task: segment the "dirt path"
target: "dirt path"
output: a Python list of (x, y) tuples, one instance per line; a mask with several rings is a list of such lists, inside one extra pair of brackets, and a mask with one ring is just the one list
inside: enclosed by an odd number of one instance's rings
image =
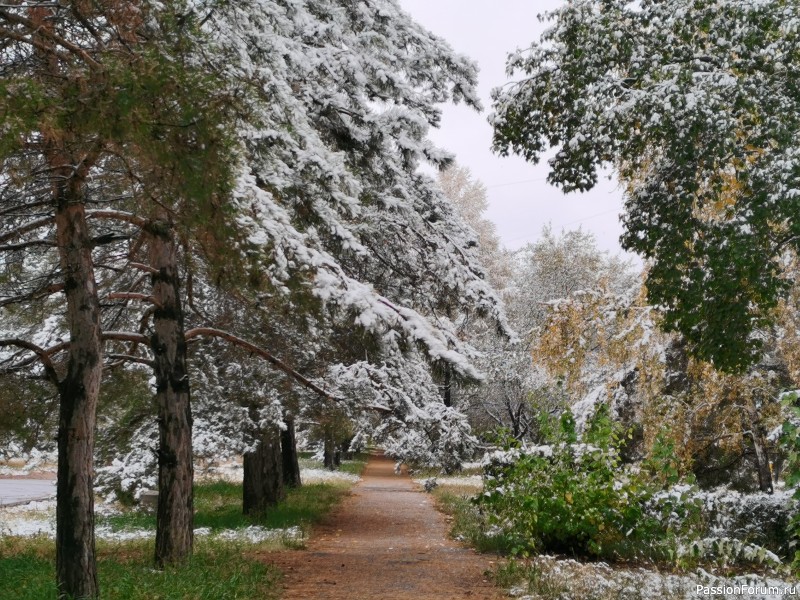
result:
[(281, 553), (270, 558), (285, 572), (285, 600), (448, 600), (461, 599), (500, 600), (504, 596), (484, 579), (483, 572), (488, 568), (489, 559), (462, 547), (448, 538), (446, 520), (434, 507), (432, 497), (419, 491), (407, 475), (396, 475), (392, 461), (375, 455), (368, 464), (361, 481), (354, 489), (353, 493), (323, 525), (317, 528), (306, 550)]

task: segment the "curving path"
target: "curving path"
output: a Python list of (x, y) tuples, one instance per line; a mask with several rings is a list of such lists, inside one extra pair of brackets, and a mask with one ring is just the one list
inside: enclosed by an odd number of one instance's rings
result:
[(395, 474), (393, 461), (375, 454), (370, 460), (360, 482), (353, 492), (322, 526), (317, 528), (306, 550), (282, 553), (270, 557), (284, 572), (285, 600), (446, 600), (463, 599), (498, 600), (504, 596), (482, 575), (489, 565), (488, 559), (458, 545), (447, 537), (448, 527), (444, 518), (435, 508), (431, 497), (419, 491), (407, 475)]

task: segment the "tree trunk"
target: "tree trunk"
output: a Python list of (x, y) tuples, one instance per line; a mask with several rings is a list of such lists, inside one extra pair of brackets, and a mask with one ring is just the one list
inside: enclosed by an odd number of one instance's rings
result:
[(452, 407), (452, 368), (449, 363), (445, 365), (444, 379), (443, 394), (443, 402), (446, 407)]
[(754, 450), (755, 462), (760, 491), (773, 494), (772, 474), (770, 468), (766, 440), (756, 408), (752, 406), (748, 406), (745, 410), (749, 423), (743, 423), (745, 430), (749, 431)]
[(761, 437), (754, 433), (753, 438), (753, 442), (756, 460), (756, 465), (760, 491), (773, 494), (772, 475), (769, 466), (769, 461), (765, 445), (763, 439), (756, 439)]
[(151, 347), (154, 355), (159, 432), (158, 467), (158, 497), (155, 563), (160, 568), (185, 562), (191, 554), (193, 543), (193, 489), (192, 422), (183, 315), (179, 289), (177, 247), (170, 224), (163, 220), (152, 222), (148, 228), (150, 236), (150, 265), (158, 271), (152, 275), (152, 293), (156, 307), (154, 314), (154, 332), (151, 338)]
[(353, 460), (353, 453), (350, 449), (350, 445), (352, 441), (352, 438), (342, 441), (339, 447), (341, 454), (341, 458), (344, 460)]
[(264, 431), (255, 451), (249, 453), (245, 453), (243, 465), (243, 513), (252, 516), (263, 516), (269, 507), (275, 506), (278, 502), (284, 498), (282, 453), (281, 448), (281, 437), (277, 427), (271, 427)]
[(281, 444), (282, 466), (283, 480), (285, 485), (292, 488), (301, 486), (300, 470), (296, 444), (294, 421), (292, 418), (285, 418), (286, 429), (281, 432)]
[(61, 267), (64, 277), (70, 344), (66, 375), (59, 385), (60, 409), (59, 413), (56, 527), (56, 566), (58, 597), (80, 599), (98, 597), (94, 528), (93, 479), (93, 457), (96, 408), (102, 372), (102, 345), (99, 304), (93, 268), (91, 239), (86, 221), (80, 181), (64, 178), (55, 183), (56, 214), (56, 231)]
[(330, 470), (335, 470), (335, 460), (334, 456), (335, 452), (335, 444), (332, 433), (330, 432), (329, 428), (326, 428), (325, 432), (323, 454), (324, 467)]

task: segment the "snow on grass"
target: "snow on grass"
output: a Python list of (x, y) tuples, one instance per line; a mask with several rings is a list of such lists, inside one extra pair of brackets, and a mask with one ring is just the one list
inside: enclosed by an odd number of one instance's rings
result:
[(357, 475), (340, 471), (331, 471), (326, 469), (308, 468), (301, 468), (301, 481), (304, 483), (316, 483), (339, 482), (348, 482), (352, 483), (360, 481), (360, 477)]
[(435, 486), (442, 486), (466, 488), (475, 488), (477, 491), (483, 487), (483, 480), (481, 475), (463, 475), (459, 476), (438, 476), (429, 478), (413, 479), (413, 481), (427, 489), (429, 482), (435, 482)]
[[(790, 597), (797, 594), (798, 583), (783, 580), (770, 576), (750, 574), (728, 577), (720, 577), (699, 568), (696, 573), (685, 574), (663, 573), (654, 569), (640, 568), (614, 568), (603, 562), (590, 563), (544, 555), (531, 560), (531, 575), (526, 585), (515, 585), (509, 592), (511, 596), (526, 600), (532, 600), (543, 597), (566, 598), (573, 600), (601, 600), (623, 598), (634, 600), (656, 598), (684, 599), (688, 600), (710, 595), (720, 598), (742, 598), (768, 600)], [(719, 591), (710, 593), (709, 587)]]
[[(269, 541), (284, 541), (288, 540), (295, 541), (303, 539), (305, 534), (301, 527), (295, 526), (287, 528), (274, 529), (270, 529), (258, 526), (252, 526), (242, 529), (231, 529), (223, 530), (213, 535), (214, 538), (245, 543), (257, 544)], [(211, 533), (199, 529), (194, 532), (196, 536), (199, 535), (208, 535)]]
[[(36, 536), (55, 537), (55, 500), (47, 500), (0, 508), (0, 536), (31, 537)], [(299, 527), (276, 529), (268, 529), (263, 527), (251, 526), (244, 529), (221, 530), (212, 534), (207, 528), (196, 529), (194, 535), (256, 544), (267, 541), (297, 541), (305, 536)], [(318, 468), (301, 468), (301, 481), (308, 484), (318, 483), (359, 482), (360, 476), (349, 473)], [(103, 525), (96, 528), (96, 539), (108, 541), (124, 541), (154, 537), (155, 533), (152, 529), (127, 529), (114, 532), (111, 527)], [(238, 482), (242, 481), (242, 464), (230, 463), (206, 469), (203, 478)], [(95, 506), (97, 515), (111, 515), (119, 513), (114, 504), (98, 502)]]
[[(330, 483), (341, 482), (354, 483), (360, 481), (359, 476), (341, 471), (332, 471), (323, 468), (309, 467), (301, 467), (300, 471), (302, 483)], [(241, 463), (231, 462), (232, 463), (220, 464), (204, 469), (200, 478), (211, 480), (220, 479), (231, 482), (241, 482), (243, 478), (243, 469)]]
[[(29, 537), (41, 536), (54, 539), (55, 535), (55, 500), (48, 500), (0, 509), (0, 536)], [(258, 526), (251, 526), (241, 529), (225, 529), (213, 532), (210, 528), (199, 528), (194, 530), (195, 536), (243, 543), (258, 544), (268, 541), (295, 541), (303, 539), (304, 533), (300, 527), (271, 529)], [(120, 542), (155, 538), (154, 529), (133, 528), (114, 531), (108, 524), (96, 527), (95, 534), (97, 540)], [(108, 515), (119, 512), (106, 505), (98, 505), (98, 513)]]

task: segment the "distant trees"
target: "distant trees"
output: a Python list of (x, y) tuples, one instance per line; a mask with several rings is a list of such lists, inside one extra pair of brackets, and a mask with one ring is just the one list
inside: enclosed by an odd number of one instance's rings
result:
[(773, 310), (790, 285), (778, 262), (786, 251), (799, 249), (798, 159), (797, 32), (798, 4), (779, 1), (641, 2), (574, 0), (547, 15), (552, 24), (539, 43), (510, 57), (509, 70), (521, 74), (521, 81), (495, 93), (494, 146), (501, 153), (514, 152), (536, 162), (549, 147), (557, 148), (548, 180), (568, 191), (589, 189), (596, 183), (598, 166), (610, 163), (627, 185), (624, 245), (649, 259), (648, 301), (664, 308), (664, 327), (682, 334), (694, 355), (726, 370), (740, 372), (757, 359), (763, 346), (757, 331), (773, 322)]

